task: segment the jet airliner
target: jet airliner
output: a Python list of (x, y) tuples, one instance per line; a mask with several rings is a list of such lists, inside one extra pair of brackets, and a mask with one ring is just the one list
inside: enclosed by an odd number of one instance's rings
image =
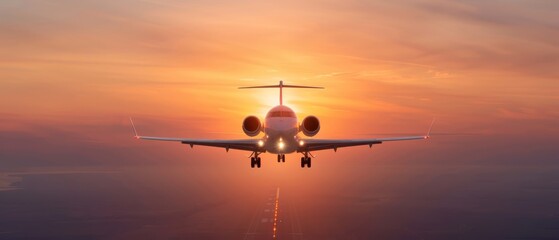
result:
[[(271, 88), (279, 88), (279, 105), (269, 110), (263, 122), (257, 117), (252, 115), (245, 118), (242, 123), (242, 129), (246, 135), (253, 138), (246, 139), (226, 140), (178, 138), (143, 136), (138, 135), (138, 133), (131, 118), (130, 119), (134, 132), (135, 139), (179, 142), (183, 144), (205, 146), (224, 148), (228, 151), (231, 149), (253, 152), (250, 156), (252, 168), (261, 168), (261, 159), (260, 154), (268, 152), (277, 155), (277, 162), (285, 162), (285, 154), (294, 153), (300, 153), (303, 155), (300, 160), (301, 166), (311, 168), (311, 152), (322, 150), (332, 149), (336, 152), (338, 148), (365, 145), (371, 147), (375, 144), (392, 141), (421, 140), (428, 139), (433, 125), (433, 122), (426, 135), (422, 136), (410, 136), (383, 138), (361, 139), (318, 139), (312, 138), (320, 131), (320, 120), (315, 116), (307, 116), (300, 123), (295, 113), (292, 109), (287, 106), (283, 105), (283, 88), (293, 88), (324, 89), (322, 87), (286, 85), (281, 80), (278, 85), (273, 85), (242, 87), (238, 89)], [(263, 137), (255, 138), (259, 135)]]

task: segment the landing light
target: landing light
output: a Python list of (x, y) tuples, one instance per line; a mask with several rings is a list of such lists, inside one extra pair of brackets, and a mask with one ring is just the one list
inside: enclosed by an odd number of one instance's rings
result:
[(283, 149), (285, 146), (285, 144), (284, 143), (280, 141), (278, 144), (279, 149)]
[(302, 146), (304, 145), (304, 141), (302, 139), (300, 142), (299, 140), (299, 145)]
[(260, 140), (258, 142), (258, 146), (261, 147), (265, 146), (264, 145), (264, 141)]

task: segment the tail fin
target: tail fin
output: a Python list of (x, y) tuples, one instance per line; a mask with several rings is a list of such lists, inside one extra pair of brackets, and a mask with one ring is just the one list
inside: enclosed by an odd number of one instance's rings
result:
[(255, 86), (243, 87), (239, 87), (239, 89), (246, 89), (265, 88), (279, 88), (280, 90), (280, 105), (283, 105), (283, 101), (282, 90), (284, 88), (298, 88), (317, 89), (324, 89), (324, 87), (307, 86), (293, 85), (285, 85), (284, 86), (283, 81), (280, 81), (278, 85), (271, 85)]

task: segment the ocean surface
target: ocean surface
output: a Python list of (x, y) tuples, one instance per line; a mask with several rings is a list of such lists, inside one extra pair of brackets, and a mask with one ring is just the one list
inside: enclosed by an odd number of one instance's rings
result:
[(2, 172), (1, 176), (3, 184), (0, 198), (0, 239), (273, 239), (274, 235), (276, 239), (559, 239), (559, 166), (549, 165), (528, 166), (510, 165), (444, 165), (377, 164), (370, 168), (349, 167), (339, 168), (320, 166), (301, 170), (294, 161), (289, 164), (269, 163), (267, 169), (280, 168), (284, 170), (249, 169), (244, 163), (241, 170), (222, 168), (215, 169), (208, 165), (106, 168), (102, 170), (80, 169), (76, 168), (63, 170), (41, 169), (22, 171)]

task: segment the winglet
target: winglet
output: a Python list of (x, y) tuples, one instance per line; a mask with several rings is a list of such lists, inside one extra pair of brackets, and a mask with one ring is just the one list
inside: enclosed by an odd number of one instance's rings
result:
[(139, 139), (140, 137), (138, 135), (137, 131), (133, 122), (132, 118), (131, 117), (129, 118), (134, 132), (134, 138)]
[(431, 138), (430, 137), (431, 131), (436, 119), (434, 118), (433, 118), (432, 122), (426, 136), (425, 135), (425, 139)]

